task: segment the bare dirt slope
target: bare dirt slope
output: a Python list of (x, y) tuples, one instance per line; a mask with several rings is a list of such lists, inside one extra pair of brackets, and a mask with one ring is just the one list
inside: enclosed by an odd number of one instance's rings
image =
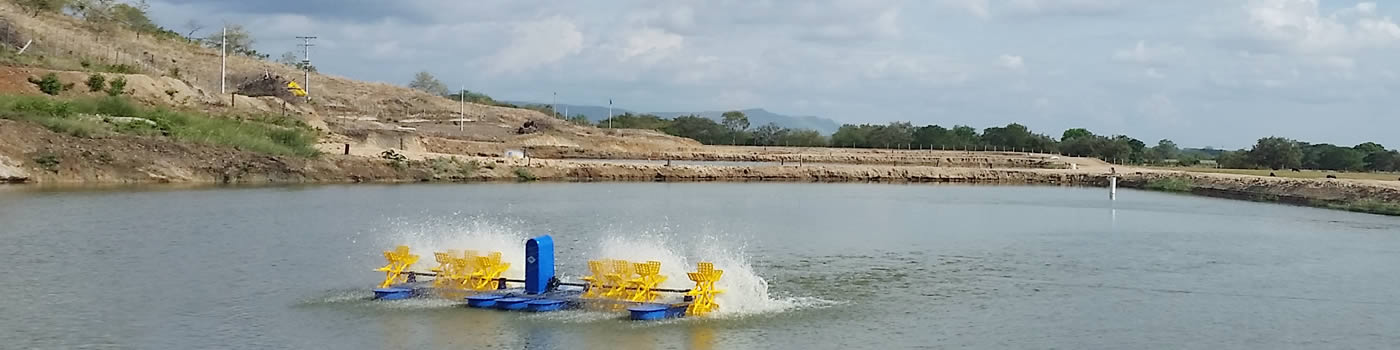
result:
[[(289, 112), (331, 132), (328, 143), (364, 143), (367, 134), (388, 133), (395, 136), (405, 132), (416, 137), (494, 143), (493, 150), (539, 145), (552, 145), (626, 150), (631, 149), (659, 149), (698, 145), (692, 141), (653, 132), (605, 132), (592, 127), (553, 123), (531, 134), (522, 135), (515, 132), (529, 120), (549, 122), (556, 120), (533, 110), (460, 103), (400, 86), (356, 80), (313, 72), (309, 88), (313, 96), (310, 104), (296, 99), (285, 105)], [(34, 42), (26, 56), (37, 57), (40, 67), (10, 68), (0, 72), (0, 93), (39, 93), (26, 79), (56, 69), (65, 83), (75, 83), (79, 91), (88, 74), (82, 63), (93, 69), (103, 65), (127, 65), (141, 73), (126, 75), (131, 96), (141, 102), (222, 111), (241, 109), (275, 113), (283, 112), (284, 103), (272, 97), (257, 98), (220, 94), (220, 52), (179, 39), (160, 38), (121, 30), (95, 33), (77, 19), (55, 14), (25, 15), (12, 3), (0, 0), (0, 17)], [(228, 92), (235, 92), (241, 77), (273, 76), (305, 84), (302, 72), (292, 67), (248, 57), (234, 55), (228, 58)]]

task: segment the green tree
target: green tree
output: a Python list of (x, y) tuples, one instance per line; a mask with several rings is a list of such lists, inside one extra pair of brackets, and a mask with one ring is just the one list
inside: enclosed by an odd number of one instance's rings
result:
[(752, 136), (756, 145), (772, 146), (775, 145), (782, 145), (782, 142), (789, 130), (771, 122), (757, 128), (753, 131)]
[(1372, 153), (1368, 155), (1363, 159), (1366, 164), (1366, 169), (1372, 171), (1400, 171), (1400, 152), (1394, 151), (1385, 151)]
[(1280, 137), (1267, 137), (1259, 139), (1255, 146), (1248, 153), (1249, 160), (1254, 164), (1276, 170), (1287, 168), (1296, 168), (1302, 165), (1303, 152), (1296, 141)]
[(1216, 157), (1218, 166), (1222, 168), (1247, 169), (1257, 168), (1259, 166), (1251, 161), (1250, 157), (1247, 151), (1228, 151), (1220, 154)]
[[(724, 126), (708, 118), (692, 115), (676, 117), (659, 130), (668, 134), (683, 137), (690, 138), (705, 144), (717, 144), (730, 140), (725, 140), (733, 133)], [(624, 117), (623, 123), (631, 122)], [(606, 122), (600, 122), (601, 125)], [(620, 122), (615, 120), (614, 123)], [(629, 116), (630, 114), (623, 114)]]
[(738, 135), (749, 128), (750, 123), (746, 115), (740, 111), (731, 111), (722, 113), (722, 124), (731, 131), (733, 135), (731, 140), (731, 144), (736, 143)]
[(1075, 139), (1094, 136), (1094, 134), (1086, 129), (1082, 128), (1075, 128), (1064, 131), (1060, 140), (1062, 142), (1070, 141)]
[[(613, 128), (627, 128), (638, 129), (663, 130), (670, 125), (674, 121), (663, 119), (656, 115), (646, 114), (638, 115), (630, 113), (624, 113), (598, 122), (597, 125), (601, 127), (607, 125), (611, 121)], [(707, 141), (696, 139), (703, 143)], [(669, 134), (676, 135), (674, 132)]]
[(1318, 162), (1318, 168), (1321, 169), (1343, 171), (1364, 169), (1365, 165), (1364, 159), (1365, 155), (1359, 151), (1352, 148), (1347, 148), (1330, 145), (1324, 145), (1321, 150)]
[(975, 146), (980, 142), (977, 129), (969, 126), (961, 125), (956, 125), (951, 131), (950, 148), (958, 148), (969, 149)]
[(1386, 152), (1387, 150), (1383, 145), (1373, 142), (1364, 142), (1366, 143), (1359, 144), (1353, 147), (1353, 149), (1361, 152), (1364, 154), (1370, 154), (1380, 152)]
[(1026, 126), (1017, 123), (1013, 123), (1003, 127), (990, 127), (983, 130), (982, 137), (983, 144), (1001, 149), (1020, 148), (1029, 148), (1034, 136)]
[(1179, 147), (1172, 141), (1168, 139), (1162, 139), (1151, 149), (1158, 155), (1164, 159), (1175, 159), (1179, 157), (1180, 153)]
[(933, 148), (939, 148), (947, 146), (952, 137), (951, 130), (945, 128), (937, 125), (926, 125), (915, 129), (913, 133), (914, 143), (921, 145), (928, 145)]
[(463, 100), (463, 96), (465, 93), (465, 102), (487, 105), (495, 105), (499, 103), (489, 96), (484, 94), (467, 90), (464, 90), (460, 92), (451, 94), (444, 96), (455, 101), (459, 101)]
[(40, 14), (46, 12), (58, 12), (70, 4), (72, 0), (18, 0), (17, 3), (26, 10), (32, 12), (32, 16), (36, 17)]
[(439, 80), (430, 73), (425, 71), (421, 71), (416, 73), (413, 79), (408, 85), (408, 87), (414, 89), (438, 96), (443, 96), (448, 95), (448, 90), (445, 84)]
[(567, 118), (567, 121), (573, 124), (578, 125), (591, 125), (591, 122), (586, 115), (582, 114), (577, 114)]
[(153, 33), (162, 29), (148, 17), (147, 13), (149, 6), (145, 0), (137, 0), (131, 4), (123, 3), (112, 5), (109, 11), (113, 19), (130, 29), (138, 33)]
[(1188, 153), (1182, 153), (1175, 158), (1179, 161), (1176, 163), (1180, 166), (1189, 167), (1198, 165), (1201, 161), (1196, 154)]
[(870, 135), (875, 126), (868, 124), (855, 125), (851, 124), (843, 124), (831, 137), (831, 145), (838, 147), (849, 147), (866, 148), (870, 147)]
[(870, 147), (881, 148), (902, 148), (912, 144), (913, 140), (914, 126), (908, 122), (893, 122), (886, 125), (875, 126), (871, 131), (867, 141)]
[(239, 24), (230, 24), (225, 28), (210, 34), (203, 41), (206, 47), (217, 49), (227, 40), (227, 48), (230, 54), (242, 55), (262, 59), (266, 59), (267, 55), (262, 54), (253, 49), (253, 46), (256, 41), (251, 34)]
[(781, 136), (781, 144), (785, 145), (807, 147), (826, 146), (826, 140), (821, 133), (815, 130), (805, 129), (797, 129), (795, 130), (789, 129), (789, 132)]

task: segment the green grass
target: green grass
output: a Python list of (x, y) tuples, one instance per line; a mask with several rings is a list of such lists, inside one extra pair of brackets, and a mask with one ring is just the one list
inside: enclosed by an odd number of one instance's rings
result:
[(1194, 186), (1188, 178), (1171, 177), (1147, 181), (1145, 188), (1152, 190), (1168, 192), (1190, 192)]
[(1168, 167), (1163, 169), (1188, 171), (1189, 172), (1212, 173), (1247, 175), (1268, 177), (1271, 172), (1277, 177), (1311, 179), (1319, 179), (1324, 178), (1328, 175), (1334, 175), (1341, 179), (1375, 180), (1388, 181), (1396, 181), (1400, 178), (1400, 174), (1394, 173), (1348, 172), (1327, 172), (1312, 170), (1304, 170), (1296, 172), (1286, 169), (1276, 171), (1265, 169), (1235, 169), (1194, 167), (1186, 168), (1176, 168)]
[(1366, 199), (1362, 200), (1337, 203), (1330, 203), (1324, 206), (1328, 208), (1357, 212), (1395, 216), (1400, 216), (1400, 203), (1387, 202), (1371, 199)]
[[(136, 106), (123, 97), (92, 97), (72, 99), (62, 99), (37, 96), (0, 95), (0, 118), (35, 122), (57, 132), (85, 138), (99, 137), (112, 134), (124, 134), (168, 137), (175, 140), (202, 144), (234, 147), (243, 150), (269, 154), (311, 157), (320, 153), (314, 148), (317, 133), (298, 121), (288, 121), (276, 116), (218, 116), (195, 112)], [(143, 118), (152, 121), (155, 125), (137, 121), (124, 123), (113, 122), (112, 117)]]

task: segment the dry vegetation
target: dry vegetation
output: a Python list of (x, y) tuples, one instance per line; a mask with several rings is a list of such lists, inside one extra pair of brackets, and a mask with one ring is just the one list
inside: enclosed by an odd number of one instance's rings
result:
[[(0, 1), (0, 22), (9, 23), (16, 35), (36, 42), (23, 57), (10, 57), (3, 61), (12, 66), (0, 72), (0, 93), (37, 94), (24, 79), (56, 69), (66, 82), (82, 82), (90, 72), (126, 72), (133, 99), (148, 104), (176, 105), (221, 113), (233, 109), (251, 109), (263, 112), (283, 113), (282, 100), (272, 97), (219, 96), (220, 55), (218, 51), (202, 47), (184, 38), (137, 33), (119, 28), (95, 32), (78, 19), (54, 13), (42, 13), (37, 16), (21, 15), (23, 11), (10, 1)], [(658, 132), (610, 132), (591, 127), (552, 122), (552, 118), (535, 111), (467, 103), (465, 126), (454, 123), (462, 107), (455, 101), (400, 86), (359, 81), (333, 75), (311, 73), (312, 103), (304, 104), (293, 99), (286, 112), (302, 117), (308, 124), (330, 131), (324, 141), (330, 143), (356, 143), (356, 138), (344, 136), (351, 133), (408, 132), (418, 137), (436, 137), (498, 144), (493, 149), (519, 148), (530, 145), (546, 145), (624, 150), (649, 150), (694, 145), (689, 140), (668, 136)], [(228, 58), (229, 77), (240, 77), (271, 75), (301, 82), (303, 73), (294, 67), (255, 58), (235, 55)], [(537, 134), (520, 135), (515, 132), (523, 123), (533, 120), (548, 123), (551, 127)], [(236, 81), (230, 79), (229, 90), (235, 89)]]

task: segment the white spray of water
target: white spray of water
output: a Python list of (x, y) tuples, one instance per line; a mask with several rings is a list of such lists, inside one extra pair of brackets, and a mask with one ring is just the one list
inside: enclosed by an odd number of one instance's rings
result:
[(686, 277), (686, 272), (694, 269), (685, 257), (674, 250), (668, 248), (664, 236), (647, 234), (628, 237), (612, 236), (604, 238), (600, 243), (600, 247), (597, 258), (626, 260), (632, 262), (661, 261), (661, 270), (660, 275), (668, 277), (659, 287), (673, 289), (683, 289), (692, 287), (693, 283)]
[(662, 262), (662, 274), (669, 278), (662, 286), (666, 288), (686, 289), (694, 287), (694, 282), (690, 281), (685, 273), (696, 270), (695, 262), (712, 262), (716, 268), (725, 271), (715, 286), (724, 291), (716, 298), (721, 308), (713, 315), (720, 317), (739, 317), (747, 315), (773, 313), (802, 307), (825, 304), (823, 300), (812, 298), (775, 298), (770, 295), (768, 282), (756, 273), (741, 250), (729, 248), (719, 240), (708, 236), (698, 241), (690, 241), (693, 254), (689, 257), (672, 248), (664, 236), (648, 234), (628, 237), (608, 237), (601, 242), (598, 258), (621, 259), (637, 262), (653, 260)]
[(472, 218), (459, 222), (454, 222), (439, 220), (417, 223), (408, 223), (396, 225), (391, 234), (381, 238), (381, 244), (387, 250), (396, 245), (408, 245), (413, 253), (421, 257), (411, 270), (423, 272), (437, 265), (433, 253), (454, 250), (461, 252), (472, 250), (483, 256), (493, 252), (502, 252), (502, 261), (510, 264), (509, 269), (501, 275), (507, 278), (519, 279), (524, 277), (524, 244), (526, 235), (507, 226), (476, 218)]

